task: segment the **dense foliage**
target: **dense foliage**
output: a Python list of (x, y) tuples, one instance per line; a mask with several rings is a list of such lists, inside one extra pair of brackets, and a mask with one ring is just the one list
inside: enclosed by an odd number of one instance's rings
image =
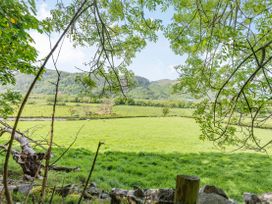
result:
[[(37, 51), (32, 45), (34, 42), (32, 38), (29, 33), (30, 30), (35, 30), (42, 33), (43, 28), (42, 23), (38, 21), (35, 15), (35, 1), (24, 1), (12, 0), (14, 1), (7, 0), (3, 0), (0, 4), (0, 54), (0, 85), (15, 84), (14, 72), (18, 71), (24, 73), (30, 74), (34, 74), (36, 70), (34, 64), (36, 61), (37, 55)], [(19, 96), (17, 92), (12, 93), (11, 91), (7, 91), (6, 93), (2, 93), (0, 97), (1, 108), (0, 109), (0, 116), (5, 117), (13, 111), (12, 106), (19, 103)]]
[[(255, 133), (254, 126), (262, 126), (270, 120), (271, 112), (271, 107), (270, 107), (272, 92), (271, 84), (272, 40), (271, 26), (272, 22), (271, 9), (272, 2), (263, 0), (253, 1), (210, 0), (206, 1), (174, 1), (175, 13), (173, 17), (173, 22), (166, 28), (166, 36), (170, 39), (173, 50), (178, 54), (187, 54), (188, 57), (185, 65), (175, 67), (181, 73), (180, 82), (175, 89), (192, 93), (197, 98), (203, 99), (196, 112), (197, 121), (200, 125), (202, 130), (202, 138), (212, 140), (220, 146), (231, 144), (237, 145), (241, 148), (257, 148), (257, 150), (262, 150), (272, 143), (272, 140), (268, 140), (262, 141), (262, 136)], [(234, 127), (233, 124), (242, 125), (248, 122), (250, 127)], [(235, 134), (241, 130), (244, 134)]]

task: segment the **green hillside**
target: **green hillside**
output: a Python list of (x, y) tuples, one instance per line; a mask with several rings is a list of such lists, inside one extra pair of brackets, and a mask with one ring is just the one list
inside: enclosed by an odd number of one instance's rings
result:
[[(127, 94), (127, 96), (137, 99), (180, 99), (189, 98), (184, 96), (172, 93), (172, 86), (177, 82), (174, 80), (167, 80), (169, 79), (154, 81), (150, 81), (144, 77), (136, 76), (135, 79), (136, 83), (135, 87), (131, 88)], [(85, 92), (86, 88), (76, 79), (81, 77), (84, 74), (80, 73), (70, 73), (61, 71), (61, 80), (59, 89), (61, 94), (74, 95), (79, 95)], [(53, 84), (56, 80), (56, 75), (55, 71), (51, 70), (46, 70), (42, 77), (34, 88), (33, 93), (36, 94), (50, 95), (54, 94), (54, 86)], [(17, 83), (14, 87), (7, 87), (25, 93), (30, 84), (33, 79), (33, 75), (28, 75), (19, 73), (15, 75)], [(93, 92), (98, 93), (102, 88), (99, 84), (102, 84), (98, 82), (97, 88), (94, 88)]]

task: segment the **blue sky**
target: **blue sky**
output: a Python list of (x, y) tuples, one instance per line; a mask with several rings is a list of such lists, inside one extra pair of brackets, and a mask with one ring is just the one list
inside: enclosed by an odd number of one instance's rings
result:
[[(159, 33), (159, 37), (157, 43), (149, 42), (147, 45), (141, 52), (137, 54), (129, 68), (131, 70), (137, 75), (145, 77), (150, 80), (169, 79), (176, 79), (178, 76), (177, 72), (172, 68), (176, 65), (184, 63), (186, 57), (175, 55), (171, 49), (168, 40), (164, 37), (162, 33)], [(93, 49), (81, 48), (74, 49), (71, 42), (67, 38), (64, 44), (62, 53), (60, 57), (58, 66), (60, 70), (72, 72), (79, 72), (75, 67), (79, 67), (84, 69), (83, 63), (89, 59), (89, 54)], [(41, 59), (49, 51), (48, 42), (48, 36), (38, 34), (33, 32), (32, 35), (36, 43), (35, 47), (39, 50)], [(38, 17), (41, 19), (46, 17), (50, 15), (50, 10), (56, 1), (51, 0), (49, 1), (39, 0), (37, 5), (38, 13)], [(172, 14), (168, 12), (161, 18), (166, 22), (170, 20)], [(160, 17), (161, 15), (158, 11), (153, 13), (149, 13), (147, 17)], [(54, 42), (57, 38), (59, 34), (53, 34), (51, 40)], [(49, 63), (47, 68), (53, 69), (53, 64)]]
[(185, 58), (181, 56), (175, 55), (171, 49), (168, 40), (164, 38), (162, 34), (159, 34), (159, 40), (155, 43), (148, 43), (147, 47), (139, 53), (137, 54), (130, 67), (137, 75), (143, 76), (151, 80), (166, 79), (175, 79), (179, 76), (174, 68), (175, 65), (181, 64), (184, 62)]

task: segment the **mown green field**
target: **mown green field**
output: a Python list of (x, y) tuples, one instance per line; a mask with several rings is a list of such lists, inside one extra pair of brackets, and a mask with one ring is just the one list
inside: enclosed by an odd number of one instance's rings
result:
[[(55, 138), (55, 142), (65, 148), (71, 143), (79, 129), (83, 126), (76, 142), (73, 147), (68, 153), (59, 163), (59, 165), (70, 166), (80, 166), (81, 172), (65, 173), (50, 172), (49, 181), (50, 186), (82, 182), (87, 177), (98, 141), (104, 141), (105, 143), (101, 150), (92, 180), (96, 182), (99, 187), (104, 189), (109, 190), (113, 187), (126, 188), (133, 188), (134, 185), (144, 188), (162, 188), (175, 187), (175, 175), (180, 174), (198, 175), (201, 179), (201, 185), (208, 184), (213, 184), (224, 189), (229, 196), (237, 200), (241, 201), (243, 192), (252, 192), (259, 193), (271, 191), (272, 181), (272, 159), (266, 155), (249, 152), (222, 152), (217, 149), (209, 142), (203, 142), (198, 139), (200, 131), (193, 119), (176, 117), (158, 117), (154, 118), (140, 118), (70, 121), (56, 121)], [(36, 130), (32, 135), (33, 138), (47, 137), (50, 125), (50, 121), (38, 122), (20, 122), (20, 130), (25, 130), (34, 126), (32, 130)], [(18, 176), (19, 169), (13, 162), (10, 169), (11, 176)], [(264, 138), (268, 138), (272, 132), (271, 130), (263, 130), (259, 129), (257, 134), (262, 134)], [(51, 159), (54, 160), (64, 150), (56, 146), (54, 147), (55, 157)]]
[[(56, 112), (56, 117), (75, 117), (88, 118), (111, 117), (122, 117), (145, 116), (163, 116), (162, 107), (142, 106), (116, 105), (112, 107), (112, 115), (107, 115), (99, 114), (102, 104), (74, 103), (66, 103), (63, 105), (58, 105)], [(42, 103), (27, 104), (23, 112), (23, 117), (51, 117), (52, 111), (52, 105), (44, 102), (40, 102)], [(169, 108), (169, 112), (168, 116), (192, 116), (193, 109), (177, 108)]]

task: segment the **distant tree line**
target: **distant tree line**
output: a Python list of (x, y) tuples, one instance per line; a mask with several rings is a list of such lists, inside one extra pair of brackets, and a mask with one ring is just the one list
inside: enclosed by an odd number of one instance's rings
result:
[[(159, 107), (180, 108), (193, 108), (196, 106), (196, 102), (192, 101), (180, 100), (153, 100), (137, 99), (122, 97), (117, 97), (112, 99), (114, 105), (121, 105), (142, 106), (148, 106)], [(68, 102), (75, 103), (100, 103), (100, 104), (104, 102), (104, 98), (92, 97), (82, 97), (74, 96), (62, 95), (64, 96), (59, 96), (58, 105), (66, 105), (64, 104)], [(54, 97), (52, 96), (47, 96), (46, 102), (50, 105), (54, 102)], [(31, 103), (35, 103), (35, 99), (34, 101), (31, 101)]]

